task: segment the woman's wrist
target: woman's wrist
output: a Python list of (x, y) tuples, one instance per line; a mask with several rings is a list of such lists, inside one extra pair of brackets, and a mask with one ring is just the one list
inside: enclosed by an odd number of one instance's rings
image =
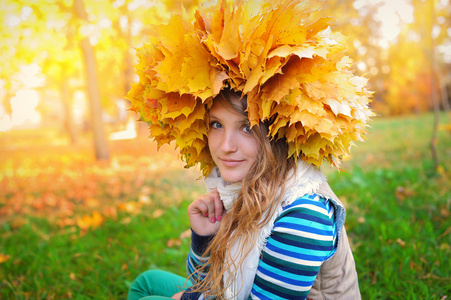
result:
[(200, 235), (197, 233), (191, 228), (191, 246), (192, 250), (196, 252), (197, 254), (201, 254), (204, 253), (209, 244), (215, 235)]

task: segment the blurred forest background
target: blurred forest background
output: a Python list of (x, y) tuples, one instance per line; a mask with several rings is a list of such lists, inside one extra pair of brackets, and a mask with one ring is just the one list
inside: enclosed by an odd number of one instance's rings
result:
[[(185, 214), (187, 204), (204, 190), (197, 171), (184, 169), (173, 146), (164, 147), (158, 152), (148, 137), (146, 125), (136, 121), (139, 116), (127, 111), (129, 105), (124, 96), (136, 80), (133, 66), (137, 63), (134, 49), (149, 41), (150, 24), (165, 24), (171, 13), (179, 13), (183, 7), (192, 14), (201, 1), (206, 7), (215, 1), (181, 0), (0, 0), (0, 299), (124, 298), (130, 283), (139, 273), (150, 267), (167, 269), (183, 275), (185, 256), (189, 248), (189, 224)], [(353, 244), (364, 299), (444, 299), (451, 296), (450, 274), (451, 138), (451, 2), (447, 0), (328, 0), (322, 14), (334, 17), (333, 28), (348, 36), (349, 55), (355, 60), (355, 73), (369, 78), (369, 89), (375, 92), (371, 106), (376, 113), (366, 144), (359, 143), (351, 157), (345, 160), (342, 174), (325, 169), (332, 187), (348, 206), (348, 231)]]
[[(70, 142), (76, 143), (82, 131), (94, 129), (99, 131), (96, 137), (99, 145), (103, 143), (101, 135), (106, 135), (127, 123), (129, 117), (124, 111), (128, 104), (123, 99), (131, 84), (137, 79), (134, 73), (135, 55), (133, 50), (149, 40), (149, 24), (164, 24), (171, 13), (180, 12), (181, 2), (190, 13), (199, 4), (198, 0), (178, 1), (174, 0), (156, 1), (148, 0), (84, 1), (80, 0), (62, 1), (2, 1), (0, 16), (1, 27), (0, 112), (0, 131), (5, 132), (13, 128), (37, 126), (59, 126), (65, 129)], [(324, 15), (334, 17), (334, 30), (342, 31), (348, 37), (349, 54), (356, 62), (355, 68), (357, 73), (371, 78), (369, 88), (375, 92), (372, 107), (381, 117), (430, 111), (435, 107), (446, 110), (450, 110), (451, 68), (451, 5), (448, 0), (405, 0), (387, 1), (351, 0), (345, 1), (329, 0), (323, 10)], [(203, 5), (213, 5), (211, 1), (205, 1)]]

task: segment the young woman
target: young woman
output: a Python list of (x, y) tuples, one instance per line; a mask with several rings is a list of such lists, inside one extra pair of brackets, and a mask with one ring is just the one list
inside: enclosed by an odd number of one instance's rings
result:
[[(267, 135), (269, 123), (251, 128), (246, 111), (246, 98), (235, 92), (223, 90), (215, 99), (208, 115), (208, 146), (216, 167), (205, 180), (210, 192), (198, 198), (189, 206), (188, 211), (192, 233), (192, 246), (188, 258), (187, 269), (195, 286), (179, 294), (182, 299), (203, 299), (202, 294), (228, 299), (248, 299), (252, 296), (257, 299), (305, 299), (309, 294), (312, 299), (318, 294), (323, 294), (333, 299), (359, 299), (359, 291), (354, 262), (344, 229), (344, 207), (331, 191), (324, 176), (317, 167), (300, 161), (296, 164), (294, 156), (288, 159), (288, 148), (285, 140), (270, 141)], [(134, 295), (142, 296), (156, 286), (148, 286), (149, 278), (163, 276), (161, 272), (150, 272), (135, 281), (130, 291), (129, 299), (135, 299)], [(183, 287), (184, 283), (181, 279), (172, 289)], [(162, 281), (167, 284), (172, 275), (166, 274)]]
[[(188, 279), (162, 271), (148, 271), (140, 275), (131, 286), (128, 299), (209, 299), (360, 299), (357, 275), (354, 261), (344, 227), (345, 209), (330, 188), (319, 167), (323, 159), (337, 166), (339, 157), (348, 153), (352, 140), (361, 139), (371, 112), (367, 106), (370, 93), (364, 88), (366, 81), (349, 71), (350, 59), (345, 56), (338, 35), (331, 34), (326, 20), (311, 15), (321, 6), (322, 1), (255, 1), (220, 2), (212, 13), (198, 12), (194, 23), (176, 17), (154, 37), (152, 45), (143, 47), (139, 52), (140, 60), (138, 67), (140, 82), (134, 86), (128, 96), (132, 103), (132, 108), (151, 121), (150, 133), (159, 144), (175, 140), (188, 166), (199, 164), (204, 173), (208, 193), (194, 200), (187, 210), (192, 231), (191, 248), (187, 262)], [(187, 72), (195, 61), (199, 72)], [(236, 29), (239, 36), (226, 36)]]

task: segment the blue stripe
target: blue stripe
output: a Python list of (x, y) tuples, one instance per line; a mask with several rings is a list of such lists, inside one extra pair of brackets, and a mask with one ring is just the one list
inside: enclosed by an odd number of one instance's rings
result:
[[(281, 243), (307, 249), (310, 250), (328, 251), (332, 251), (335, 247), (333, 245), (329, 246), (324, 246), (302, 242), (284, 238), (280, 235), (273, 235), (269, 238)], [(269, 244), (269, 239), (268, 242)]]
[[(262, 263), (261, 263), (263, 268), (263, 265), (267, 265), (281, 270), (290, 273), (308, 277), (317, 275), (317, 271), (311, 271), (312, 267), (302, 266), (298, 264), (287, 262), (286, 261), (287, 265), (282, 265), (270, 259), (267, 254), (263, 255)], [(287, 266), (289, 265), (294, 265), (300, 267), (298, 268), (294, 268)]]
[(267, 244), (266, 247), (267, 248), (277, 253), (283, 254), (283, 255), (292, 257), (298, 259), (314, 261), (315, 262), (322, 261), (325, 260), (320, 258), (322, 257), (317, 257), (312, 255), (308, 255), (291, 251), (283, 250), (277, 247), (276, 247), (272, 244)]
[(263, 290), (254, 283), (253, 288), (251, 294), (256, 296), (257, 297), (262, 300), (272, 300), (275, 298), (267, 296), (257, 291), (258, 289), (266, 294), (268, 294), (268, 292)]
[(306, 207), (305, 206), (309, 205), (319, 207), (317, 208), (323, 209), (326, 211), (327, 211), (327, 207), (326, 206), (323, 202), (316, 200), (308, 200), (298, 201), (298, 200), (289, 205), (288, 204), (285, 208), (284, 206), (284, 210), (292, 210), (300, 208), (306, 208), (310, 210), (312, 210), (310, 208)]
[[(274, 224), (274, 228), (284, 228), (293, 229), (298, 231), (302, 231), (316, 234), (324, 236), (333, 236), (333, 232), (332, 228), (333, 223), (331, 222), (327, 225), (330, 225), (326, 227), (329, 230), (323, 229), (321, 229), (317, 227), (312, 227), (316, 225), (317, 224), (313, 224), (312, 225), (310, 221), (310, 226), (304, 225), (300, 225), (306, 223), (308, 222), (302, 222), (303, 220), (296, 219), (294, 219), (299, 221), (297, 223), (289, 222), (277, 222)], [(287, 219), (290, 219), (286, 217), (287, 221), (292, 221)], [(324, 228), (325, 226), (320, 226)]]
[[(267, 299), (271, 300), (278, 299), (293, 299), (293, 295), (286, 294), (280, 291), (281, 290), (276, 290), (267, 285), (261, 286), (262, 283), (255, 281), (254, 286), (252, 290), (252, 293), (254, 293), (256, 287), (260, 288), (260, 295), (264, 295), (262, 293), (263, 291), (266, 295), (267, 294), (269, 293), (273, 295), (272, 298), (269, 294), (269, 296), (264, 296), (260, 299)], [(296, 299), (305, 299), (305, 295), (304, 297), (298, 296), (296, 296)], [(274, 297), (277, 296), (279, 297)]]
[(327, 215), (327, 218), (329, 219), (323, 219), (306, 213), (302, 213), (295, 211), (291, 212), (290, 213), (290, 217), (292, 217), (309, 220), (311, 221), (325, 225), (330, 225), (331, 223), (331, 221)]
[(289, 252), (298, 253), (301, 255), (308, 255), (313, 257), (317, 257), (320, 260), (325, 260), (333, 248), (333, 241), (330, 241), (330, 245), (329, 249), (324, 250), (320, 250), (304, 249), (298, 245), (298, 244), (294, 246), (279, 242), (274, 239), (272, 239), (267, 243), (274, 246), (274, 249), (278, 249), (280, 250), (276, 252), (284, 253), (287, 251)]
[(319, 195), (315, 194), (307, 194), (303, 196), (298, 198), (289, 205), (285, 206), (285, 208), (290, 208), (298, 205), (303, 203), (314, 202), (321, 202), (321, 198), (322, 199)]
[(190, 251), (189, 258), (189, 259), (195, 263), (197, 265), (199, 264), (199, 260), (193, 255), (192, 255)]
[(285, 273), (288, 276), (284, 276), (280, 272), (280, 271), (276, 269), (274, 273), (273, 269), (266, 268), (266, 269), (262, 267), (259, 271), (264, 274), (274, 279), (279, 280), (283, 282), (297, 286), (301, 286), (304, 287), (308, 286), (312, 286), (316, 276), (310, 276), (310, 278), (304, 278), (306, 277), (300, 276), (296, 276), (299, 278), (299, 277), (303, 277), (302, 279), (295, 279), (294, 277), (289, 277), (294, 275)]

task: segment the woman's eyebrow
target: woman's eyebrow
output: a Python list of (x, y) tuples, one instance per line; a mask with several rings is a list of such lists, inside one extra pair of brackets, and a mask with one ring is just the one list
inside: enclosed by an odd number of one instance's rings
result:
[(221, 119), (214, 114), (210, 113), (208, 116), (210, 120), (215, 119), (213, 120), (217, 120)]
[[(222, 119), (221, 117), (214, 114), (209, 114), (209, 120), (212, 121), (212, 120), (217, 121), (221, 121)], [(241, 120), (236, 121), (239, 122), (241, 124), (250, 124), (250, 122), (247, 118), (243, 116), (243, 117), (239, 119)]]

